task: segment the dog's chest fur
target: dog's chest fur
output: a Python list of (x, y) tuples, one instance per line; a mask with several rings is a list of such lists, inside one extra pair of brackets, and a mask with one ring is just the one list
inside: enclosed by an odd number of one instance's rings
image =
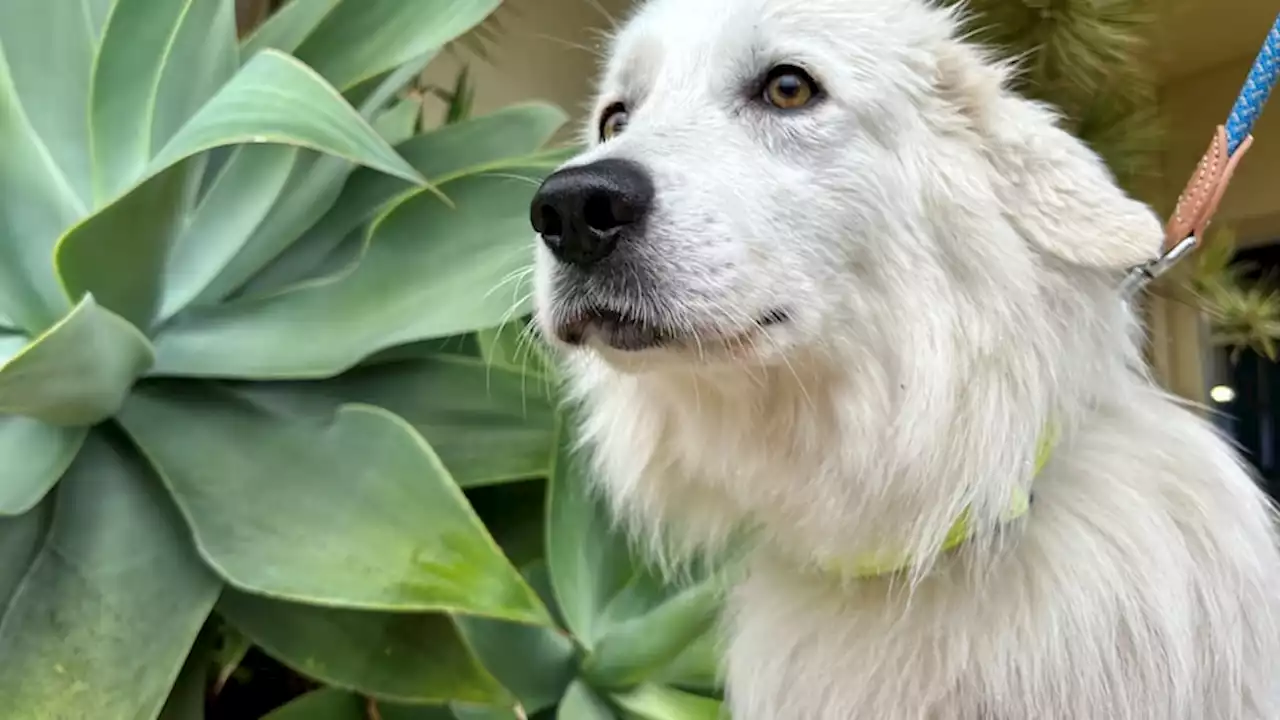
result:
[[(838, 467), (795, 456), (818, 430), (795, 427), (816, 407), (805, 400), (796, 413), (760, 424), (770, 435), (751, 438), (745, 408), (716, 408), (715, 390), (671, 404), (637, 377), (613, 376), (607, 392), (588, 392), (586, 422), (609, 498), (640, 531), (675, 526), (675, 537), (648, 538), (678, 554), (719, 543), (744, 515), (776, 526), (751, 561), (749, 576), (734, 590), (727, 625), (727, 678), (734, 720), (1026, 720), (1206, 720), (1259, 720), (1280, 717), (1276, 661), (1280, 656), (1280, 564), (1266, 502), (1225, 444), (1199, 419), (1152, 390), (1135, 385), (1092, 414), (1087, 425), (1064, 440), (1035, 484), (1036, 504), (993, 555), (991, 546), (944, 561), (912, 588), (901, 578), (841, 581), (830, 574), (802, 568), (802, 554), (833, 535), (816, 496), (810, 494), (808, 473), (838, 473)], [(846, 478), (848, 487), (876, 487), (864, 478)], [(766, 462), (770, 449), (789, 456), (782, 463)], [(826, 504), (833, 509), (848, 499), (835, 493)], [(830, 474), (814, 487), (832, 488)], [(814, 508), (808, 523), (799, 508)]]

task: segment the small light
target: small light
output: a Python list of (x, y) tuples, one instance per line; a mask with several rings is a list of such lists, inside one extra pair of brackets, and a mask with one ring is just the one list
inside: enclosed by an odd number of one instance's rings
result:
[(1210, 396), (1216, 403), (1224, 404), (1232, 402), (1235, 398), (1236, 394), (1233, 388), (1225, 385), (1217, 385), (1210, 389)]

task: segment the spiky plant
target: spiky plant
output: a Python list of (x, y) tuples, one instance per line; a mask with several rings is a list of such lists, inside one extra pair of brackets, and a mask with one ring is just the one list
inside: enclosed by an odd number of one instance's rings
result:
[(1160, 291), (1164, 296), (1194, 307), (1202, 314), (1209, 327), (1211, 343), (1229, 349), (1231, 360), (1236, 361), (1242, 352), (1249, 349), (1273, 361), (1280, 357), (1280, 289), (1271, 277), (1253, 281), (1250, 277), (1258, 268), (1253, 263), (1236, 261), (1236, 240), (1234, 232), (1227, 227), (1213, 231), (1186, 266), (1161, 285)]

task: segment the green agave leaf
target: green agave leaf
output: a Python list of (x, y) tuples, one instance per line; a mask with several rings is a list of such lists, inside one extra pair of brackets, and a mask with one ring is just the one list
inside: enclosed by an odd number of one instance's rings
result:
[[(234, 293), (265, 266), (274, 261), (282, 252), (286, 253), (302, 244), (301, 253), (313, 253), (305, 243), (296, 242), (333, 204), (341, 191), (347, 177), (356, 166), (338, 156), (322, 157), (308, 150), (295, 158), (291, 172), (284, 184), (284, 192), (270, 207), (270, 211), (247, 238), (233, 238), (235, 254), (212, 268), (216, 274), (202, 282), (193, 298), (176, 306), (170, 315), (187, 304), (213, 304)], [(384, 77), (361, 104), (358, 114), (367, 121), (389, 99), (425, 66), (432, 53), (413, 60)], [(413, 185), (393, 176), (393, 182), (407, 186)], [(321, 256), (331, 249), (323, 248)], [(383, 173), (372, 171), (381, 178)]]
[(723, 649), (721, 644), (722, 640), (717, 628), (712, 628), (687, 646), (683, 652), (669, 665), (653, 676), (654, 681), (681, 689), (706, 694), (715, 694), (721, 690), (722, 682), (721, 672)]
[(269, 379), (330, 378), (379, 350), (415, 341), (458, 334), (496, 325), (527, 310), (528, 294), (520, 290), (519, 281), (528, 275), (532, 241), (527, 218), (527, 205), (541, 171), (514, 169), (507, 172), (464, 177), (441, 186), (455, 207), (425, 191), (400, 204), (373, 230), (373, 239), (360, 264), (351, 273), (329, 281), (310, 284), (272, 296), (235, 301), (180, 317), (158, 336), (155, 375)]
[(164, 302), (159, 314), (161, 321), (167, 320), (193, 301), (235, 257), (273, 207), (285, 188), (298, 156), (298, 148), (286, 145), (239, 145), (216, 177), (178, 237), (168, 257), (164, 277)]
[(2, 618), (15, 591), (27, 573), (43, 542), (52, 508), (52, 502), (45, 502), (20, 515), (13, 517), (0, 517), (0, 618)]
[(218, 272), (189, 305), (196, 307), (215, 305), (227, 297), (234, 297), (245, 282), (289, 248), (330, 208), (340, 193), (345, 177), (351, 172), (353, 164), (339, 157), (323, 156), (311, 151), (302, 151), (296, 158), (282, 194), (249, 238), (240, 244), (240, 249)]
[(645, 614), (606, 627), (597, 639), (583, 665), (584, 675), (591, 678), (599, 687), (621, 688), (633, 686), (652, 677), (675, 661), (692, 643), (713, 630), (721, 607), (721, 588), (712, 580), (682, 590)]
[(422, 115), (422, 104), (417, 98), (407, 97), (398, 101), (389, 108), (375, 116), (373, 123), (375, 128), (382, 137), (394, 145), (404, 142), (414, 135)]
[(459, 636), (458, 630), (446, 615), (414, 613), (385, 613), (325, 608), (273, 600), (228, 590), (219, 604), (219, 612), (269, 654), (298, 671), (331, 685), (381, 699), (399, 702), (444, 703), (456, 700), (484, 704), (510, 704), (511, 698), (497, 681), (480, 665)]
[[(354, 162), (387, 172), (414, 184), (423, 180), (322, 78), (296, 60), (275, 51), (263, 51), (243, 67), (174, 138), (153, 163), (157, 168), (200, 151), (231, 144), (278, 143), (312, 150), (294, 157), (283, 186), (287, 189), (262, 220), (250, 224), (246, 219), (226, 218), (231, 227), (214, 229), (224, 233), (215, 254), (220, 261), (210, 278), (210, 266), (170, 265), (169, 275), (192, 278), (178, 288), (175, 298), (164, 303), (168, 316), (193, 297), (199, 302), (216, 301), (233, 290), (297, 238), (332, 202)], [(235, 179), (252, 171), (239, 165), (256, 165), (263, 157), (256, 153), (235, 153), (221, 170)], [(248, 197), (248, 187), (241, 189), (240, 203), (252, 204), (261, 200)], [(195, 257), (190, 261), (205, 261), (211, 258)], [(281, 166), (271, 172), (286, 172)], [(188, 257), (180, 254), (175, 263)]]
[(627, 720), (720, 720), (728, 716), (720, 701), (695, 695), (664, 686), (649, 684), (626, 693), (616, 694), (610, 697), (622, 710)]
[(205, 716), (206, 697), (209, 677), (217, 645), (217, 635), (207, 623), (197, 637), (176, 679), (157, 720), (203, 720)]
[(211, 148), (232, 144), (275, 142), (305, 147), (371, 167), (414, 183), (423, 183), (422, 177), (396, 153), (340, 95), (312, 70), (297, 60), (276, 51), (268, 50), (255, 55), (174, 137), (153, 162), (153, 167), (164, 167), (183, 157)]
[(432, 59), (438, 55), (439, 49), (433, 48), (407, 61), (395, 69), (369, 79), (347, 90), (344, 95), (351, 102), (359, 107), (363, 116), (370, 119), (387, 108), (388, 104), (420, 76)]
[(344, 90), (433, 49), (441, 47), (477, 25), (500, 5), (501, 0), (434, 0), (430, 2), (405, 2), (401, 0), (344, 0), (322, 18), (315, 28), (297, 48), (295, 55), (314, 68), (335, 86)]
[[(445, 126), (417, 136), (396, 147), (402, 156), (422, 174), (436, 184), (489, 168), (518, 164), (511, 159), (532, 155), (546, 144), (568, 119), (564, 111), (553, 105), (537, 102), (512, 105), (492, 113)], [(544, 164), (554, 166), (562, 158), (549, 155)]]
[[(262, 720), (370, 720), (367, 710), (367, 701), (355, 694), (338, 688), (324, 688), (303, 695), (263, 717)], [(303, 0), (293, 0), (297, 3)]]
[[(91, 69), (101, 23), (86, 23), (86, 13), (92, 11), (101, 21), (110, 0), (97, 0), (91, 3), (51, 2), (44, 0), (7, 0), (0, 4), (0, 49), (7, 60), (15, 97), (10, 98), (25, 114), (57, 174), (63, 177), (80, 207), (87, 207), (92, 201), (87, 117)], [(10, 152), (11, 144), (6, 141), (0, 145)]]
[(617, 717), (607, 704), (589, 688), (586, 684), (579, 680), (572, 683), (560, 704), (556, 716), (557, 720), (613, 720)]
[(89, 718), (155, 718), (219, 592), (219, 584), (192, 552), (185, 530), (144, 463), (121, 440), (95, 430), (59, 487), (52, 526), (40, 552), (0, 620), (0, 694), (9, 717), (54, 720)]
[[(0, 312), (29, 333), (40, 333), (66, 311), (68, 303), (62, 292), (50, 261), (54, 246), (62, 232), (86, 212), (87, 207), (58, 165), (26, 114), (7, 58), (9, 30), (22, 30), (21, 25), (11, 28), (6, 26), (0, 36), (0, 149), (0, 215), (5, 221), (0, 227)], [(1, 20), (14, 19), (7, 14), (18, 10), (25, 15), (34, 12), (23, 0), (17, 3), (6, 2)], [(47, 35), (40, 40), (49, 43)]]
[(554, 406), (545, 386), (502, 367), (489, 367), (481, 360), (452, 356), (429, 357), (359, 368), (333, 380), (307, 385), (304, 392), (321, 393), (342, 402), (355, 402), (383, 407), (409, 422), (427, 440), (459, 485), (470, 487), (543, 476), (550, 470)]
[(566, 623), (580, 641), (590, 648), (604, 630), (598, 621), (609, 601), (623, 589), (636, 572), (625, 538), (613, 531), (606, 509), (591, 493), (588, 486), (586, 460), (577, 452), (566, 419), (562, 419), (548, 486), (547, 513), (547, 562), (554, 592)]
[[(370, 720), (373, 716), (369, 711), (368, 701), (353, 693), (333, 688), (325, 688), (304, 695), (263, 718), (263, 720)], [(446, 706), (426, 705), (408, 705), (377, 702), (377, 716), (383, 720), (525, 720), (509, 710), (493, 708), (477, 708), (454, 704), (453, 710)]]
[(429, 445), (406, 422), (387, 411), (369, 406), (343, 406), (336, 415), (284, 413), (252, 395), (252, 388), (234, 389), (209, 383), (160, 383), (139, 385), (117, 418), (154, 464), (190, 524), (203, 556), (224, 578), (239, 588), (273, 597), (328, 606), (401, 611), (446, 610), (540, 624), (549, 622), (545, 608), (498, 549)]
[[(147, 174), (148, 162), (201, 105), (229, 78), (237, 65), (233, 6), (223, 0), (116, 0), (109, 14), (93, 68), (89, 98), (89, 144), (92, 155), (94, 197), (100, 202), (117, 196)], [(180, 159), (172, 156), (162, 167)]]
[(527, 713), (533, 713), (555, 705), (575, 675), (573, 642), (555, 630), (486, 619), (460, 617), (458, 621), (469, 644), (494, 676), (519, 699), (522, 710)]
[(25, 514), (40, 501), (56, 483), (73, 461), (87, 433), (85, 427), (62, 427), (48, 424), (36, 419), (13, 415), (2, 415), (0, 419), (0, 457), (5, 459), (0, 465), (0, 523), (6, 522), (3, 516)]
[[(560, 628), (531, 626), (482, 618), (458, 616), (455, 620), (467, 644), (493, 676), (518, 699), (520, 709), (525, 717), (555, 705), (563, 695), (576, 674), (577, 647)], [(524, 569), (526, 580), (536, 586), (539, 574), (544, 574), (546, 568), (538, 562)]]
[[(528, 716), (522, 708), (469, 706), (456, 703), (451, 706), (452, 710), (452, 716), (458, 720), (527, 720)], [(402, 706), (390, 715), (384, 714), (383, 720), (428, 720), (433, 716), (419, 714), (420, 710), (416, 708), (407, 708)]]
[(196, 177), (190, 161), (176, 163), (148, 179), (73, 228), (59, 242), (54, 252), (57, 271), (68, 298), (78, 298), (91, 293), (101, 305), (145, 332), (150, 330), (163, 294), (164, 269), (169, 249), (183, 225), (184, 214), (183, 201)]
[(224, 621), (219, 624), (219, 643), (215, 653), (214, 661), (217, 671), (213, 686), (213, 693), (219, 693), (234, 673), (241, 665), (253, 646), (252, 640)]
[(242, 42), (242, 57), (249, 59), (261, 50), (273, 48), (292, 54), (297, 48), (342, 0), (290, 0)]
[(512, 369), (524, 375), (536, 376), (541, 382), (549, 382), (554, 373), (554, 369), (548, 355), (548, 350), (539, 336), (536, 327), (532, 327), (529, 319), (522, 319), (492, 328), (481, 330), (476, 333), (477, 341), (480, 345), (482, 356), (487, 363)]
[[(532, 154), (546, 143), (566, 120), (566, 115), (553, 105), (530, 103), (510, 107), (476, 119), (421, 134), (398, 145), (396, 150), (430, 182), (435, 184)], [(372, 220), (396, 198), (414, 191), (414, 187), (396, 177), (361, 168), (355, 171), (347, 181), (332, 208), (297, 242), (249, 283), (245, 294), (258, 295), (277, 292), (282, 287), (302, 280), (351, 233)]]
[(153, 358), (150, 344), (136, 328), (115, 314), (97, 305), (91, 295), (85, 295), (79, 304), (57, 324), (31, 342), (24, 350), (0, 366), (0, 413), (11, 413), (36, 418), (55, 425), (80, 426), (93, 424), (115, 413), (129, 392), (134, 380), (150, 366)]

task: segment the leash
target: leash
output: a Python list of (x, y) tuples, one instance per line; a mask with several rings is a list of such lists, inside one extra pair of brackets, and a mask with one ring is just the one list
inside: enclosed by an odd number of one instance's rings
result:
[(1189, 254), (1198, 246), (1238, 163), (1253, 141), (1252, 130), (1280, 75), (1280, 14), (1278, 14), (1232, 108), (1226, 124), (1218, 126), (1210, 145), (1178, 200), (1173, 215), (1167, 223), (1161, 254), (1153, 260), (1131, 269), (1120, 284), (1123, 297), (1130, 298)]

